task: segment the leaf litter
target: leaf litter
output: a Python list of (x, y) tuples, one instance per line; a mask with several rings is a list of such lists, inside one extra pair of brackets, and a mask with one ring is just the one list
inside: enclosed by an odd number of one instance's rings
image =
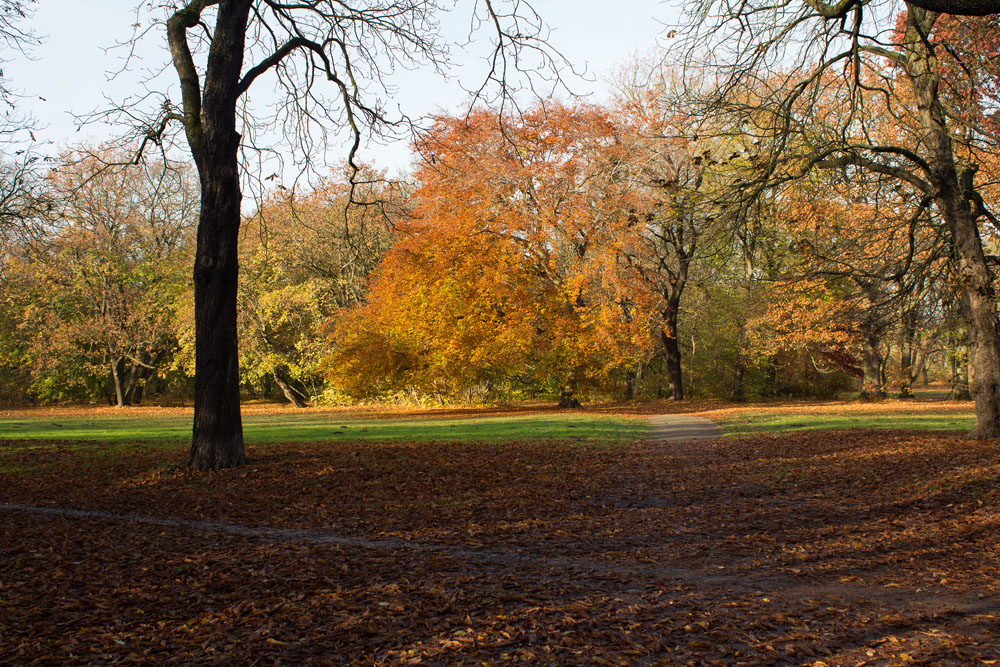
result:
[(0, 443), (0, 502), (105, 513), (91, 516), (0, 508), (0, 664), (147, 663), (469, 664), (894, 665), (992, 665), (1000, 656), (1000, 445), (933, 433), (853, 430), (744, 437), (689, 444), (637, 444), (610, 450), (556, 442), (319, 445), (290, 444), (251, 448), (251, 466), (212, 474), (190, 472), (151, 448), (114, 449)]

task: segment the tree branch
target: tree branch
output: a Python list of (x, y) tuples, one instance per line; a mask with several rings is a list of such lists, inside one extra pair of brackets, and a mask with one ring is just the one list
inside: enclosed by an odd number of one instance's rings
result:
[(1000, 13), (1000, 0), (908, 0), (906, 4), (930, 11), (948, 14), (966, 16), (985, 16)]
[(197, 155), (203, 143), (203, 133), (201, 121), (201, 107), (202, 103), (200, 79), (187, 40), (187, 30), (199, 25), (202, 12), (209, 6), (218, 4), (219, 0), (193, 0), (177, 11), (167, 20), (167, 35), (173, 63), (180, 79), (183, 109), (183, 122), (189, 142)]

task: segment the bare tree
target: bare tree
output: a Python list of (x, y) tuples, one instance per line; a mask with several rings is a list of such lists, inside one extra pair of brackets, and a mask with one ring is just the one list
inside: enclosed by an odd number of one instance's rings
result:
[(0, 101), (6, 106), (5, 113), (9, 113), (14, 104), (13, 100), (15, 96), (8, 86), (2, 66), (8, 59), (8, 52), (13, 51), (23, 52), (38, 42), (37, 36), (23, 24), (30, 18), (36, 0), (0, 0)]
[[(143, 127), (140, 152), (166, 142), (172, 125), (181, 125), (201, 179), (201, 203), (194, 274), (196, 347), (195, 414), (189, 465), (202, 470), (236, 466), (246, 462), (240, 413), (237, 343), (237, 248), (241, 201), (241, 151), (258, 150), (258, 140), (269, 131), (283, 135), (296, 157), (307, 161), (327, 147), (331, 135), (344, 130), (351, 136), (346, 160), (353, 168), (355, 156), (365, 135), (391, 133), (408, 123), (406, 115), (391, 112), (389, 74), (426, 65), (443, 73), (450, 66), (449, 43), (441, 33), (439, 19), (446, 4), (439, 0), (368, 0), (357, 3), (328, 0), (289, 2), (281, 0), (186, 0), (181, 3), (165, 3), (166, 18), (152, 25), (165, 27), (173, 67), (180, 81), (180, 101), (162, 97), (157, 118)], [(546, 47), (543, 24), (524, 0), (479, 0), (474, 4), (470, 31), (483, 26), (492, 36), (484, 85), (472, 91), (475, 100), (499, 93), (502, 105), (514, 101), (506, 82), (517, 74), (549, 67), (556, 81), (558, 54)], [(284, 101), (265, 123), (253, 118), (250, 90), (268, 84), (283, 94)], [(138, 117), (133, 109), (121, 108), (119, 114), (134, 119)], [(325, 98), (323, 80), (334, 95)]]
[(686, 114), (677, 96), (683, 94), (683, 86), (672, 69), (654, 63), (638, 61), (622, 72), (617, 101), (618, 110), (627, 128), (630, 144), (628, 164), (631, 185), (636, 191), (633, 226), (629, 231), (632, 242), (622, 245), (621, 256), (644, 286), (656, 296), (657, 326), (672, 400), (683, 400), (682, 353), (678, 332), (681, 302), (694, 270), (700, 264), (731, 249), (733, 238), (720, 216), (716, 198), (720, 193), (720, 183), (726, 182), (733, 151), (740, 152), (739, 139), (714, 136), (709, 132), (698, 133), (696, 119)]
[(50, 205), (43, 192), (39, 170), (39, 158), (23, 147), (17, 147), (22, 137), (33, 139), (34, 122), (18, 111), (16, 103), (17, 95), (9, 86), (4, 67), (11, 52), (24, 53), (38, 43), (38, 38), (25, 24), (31, 17), (36, 0), (0, 0), (0, 143), (11, 151), (6, 155), (0, 155), (0, 266), (11, 242), (19, 242), (35, 232), (39, 213)]
[[(977, 154), (996, 153), (997, 139), (954, 101), (981, 99), (976, 69), (960, 61), (949, 67), (955, 48), (934, 31), (944, 24), (942, 16), (910, 3), (879, 2), (826, 4), (813, 0), (788, 3), (757, 0), (734, 5), (706, 0), (693, 9), (685, 64), (700, 69), (720, 67), (722, 82), (707, 95), (693, 89), (700, 113), (729, 118), (730, 132), (754, 136), (753, 170), (732, 189), (730, 207), (739, 214), (774, 186), (803, 178), (816, 169), (838, 170), (847, 177), (864, 172), (882, 176), (918, 193), (918, 207), (934, 206), (958, 265), (961, 300), (970, 331), (977, 421), (970, 438), (1000, 437), (1000, 330), (997, 319), (997, 294), (980, 239), (979, 222), (996, 221), (974, 184)], [(886, 131), (887, 118), (894, 130)]]

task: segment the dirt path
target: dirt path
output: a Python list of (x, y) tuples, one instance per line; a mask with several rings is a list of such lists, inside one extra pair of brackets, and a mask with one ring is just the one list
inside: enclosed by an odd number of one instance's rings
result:
[(717, 438), (723, 435), (723, 431), (714, 422), (700, 417), (684, 415), (665, 414), (647, 418), (655, 429), (644, 439), (648, 442), (680, 442), (711, 439)]

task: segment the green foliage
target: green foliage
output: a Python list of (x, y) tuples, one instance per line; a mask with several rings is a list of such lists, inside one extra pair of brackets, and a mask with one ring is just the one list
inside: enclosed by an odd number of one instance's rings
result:
[(50, 173), (45, 184), (53, 205), (36, 227), (44, 232), (23, 240), (7, 263), (3, 278), (4, 362), (28, 382), (14, 400), (35, 397), (44, 401), (73, 399), (128, 404), (140, 401), (145, 382), (159, 373), (176, 348), (174, 305), (186, 289), (193, 245), (192, 228), (197, 202), (185, 169), (163, 164), (114, 167), (120, 157), (99, 148), (64, 155), (64, 166)]
[(297, 403), (314, 402), (323, 396), (326, 388), (318, 367), (327, 350), (325, 326), (338, 312), (363, 300), (367, 290), (367, 276), (393, 240), (392, 225), (404, 206), (401, 191), (380, 179), (378, 174), (366, 173), (367, 186), (355, 188), (352, 201), (348, 183), (332, 177), (322, 181), (305, 194), (278, 193), (245, 224), (242, 241), (239, 304), (241, 381), (253, 394), (273, 396), (278, 388), (287, 400)]

